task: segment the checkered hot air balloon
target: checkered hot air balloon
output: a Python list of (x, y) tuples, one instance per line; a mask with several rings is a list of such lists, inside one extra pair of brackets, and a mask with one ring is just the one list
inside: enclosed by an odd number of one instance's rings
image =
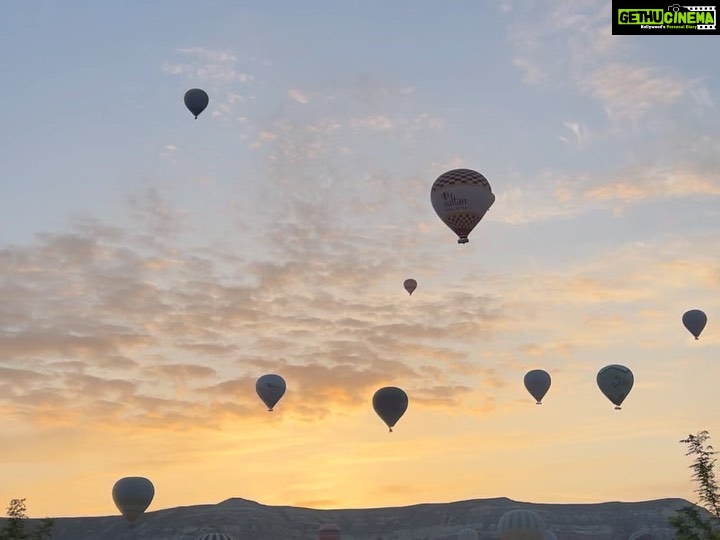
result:
[(237, 540), (232, 535), (225, 533), (211, 532), (213, 533), (205, 533), (199, 536), (197, 540)]
[(487, 180), (482, 174), (470, 169), (455, 169), (447, 172), (438, 177), (431, 188), (431, 202), (435, 211), (442, 221), (454, 232), (459, 236), (458, 243), (463, 244), (468, 242), (468, 235), (481, 220), (495, 201), (495, 197)]
[(506, 512), (500, 519), (497, 525), (499, 540), (544, 540), (546, 528), (544, 521), (538, 514), (532, 511), (519, 509)]

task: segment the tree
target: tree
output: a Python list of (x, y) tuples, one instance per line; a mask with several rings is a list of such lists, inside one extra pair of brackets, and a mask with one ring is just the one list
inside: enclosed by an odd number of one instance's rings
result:
[(710, 436), (707, 431), (702, 431), (695, 435), (691, 435), (680, 441), (688, 446), (687, 456), (695, 456), (692, 464), (689, 468), (693, 470), (692, 480), (698, 485), (695, 491), (699, 498), (698, 503), (680, 509), (675, 516), (669, 518), (669, 523), (675, 531), (675, 540), (720, 540), (720, 491), (715, 474), (715, 466), (716, 460), (713, 456), (717, 453), (709, 442)]
[(52, 535), (53, 520), (48, 518), (42, 519), (39, 527), (31, 531), (26, 526), (26, 519), (27, 521), (25, 498), (21, 499), (12, 499), (7, 509), (7, 513), (8, 519), (3, 529), (0, 530), (0, 540), (41, 540), (48, 538)]

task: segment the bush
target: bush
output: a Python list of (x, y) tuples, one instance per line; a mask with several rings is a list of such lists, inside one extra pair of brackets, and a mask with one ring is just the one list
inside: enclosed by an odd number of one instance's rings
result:
[(25, 498), (21, 499), (12, 499), (7, 509), (7, 513), (8, 519), (4, 527), (0, 532), (0, 540), (42, 540), (51, 536), (52, 532), (53, 523), (52, 519), (46, 518), (42, 520), (39, 527), (30, 532), (26, 526), (27, 517), (26, 512)]
[(698, 485), (695, 491), (699, 498), (698, 503), (679, 509), (677, 514), (669, 519), (669, 523), (675, 531), (675, 540), (720, 540), (720, 492), (715, 475), (716, 452), (709, 443), (710, 437), (708, 431), (702, 431), (695, 435), (690, 435), (679, 442), (686, 444), (688, 448), (686, 455), (695, 457), (693, 463), (690, 467), (693, 471), (692, 480)]

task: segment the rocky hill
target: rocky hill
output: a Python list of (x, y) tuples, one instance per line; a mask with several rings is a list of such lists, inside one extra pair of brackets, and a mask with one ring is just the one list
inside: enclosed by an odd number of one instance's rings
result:
[(517, 502), (506, 498), (483, 499), (434, 504), (424, 504), (402, 507), (366, 509), (321, 510), (284, 506), (267, 506), (248, 500), (233, 498), (218, 504), (167, 509), (146, 513), (131, 529), (122, 517), (56, 518), (53, 540), (195, 540), (202, 532), (228, 532), (240, 540), (317, 540), (317, 529), (324, 523), (335, 523), (341, 527), (343, 540), (455, 540), (460, 529), (468, 527), (478, 530), (481, 539), (496, 538), (495, 526), (502, 514), (509, 510), (518, 508), (531, 509), (542, 516), (548, 528), (555, 532), (559, 540), (628, 540), (630, 536), (640, 531), (646, 531), (641, 540), (670, 540), (674, 538), (666, 520), (679, 508), (690, 503), (682, 499), (665, 499), (632, 503), (612, 502), (593, 504), (541, 504)]

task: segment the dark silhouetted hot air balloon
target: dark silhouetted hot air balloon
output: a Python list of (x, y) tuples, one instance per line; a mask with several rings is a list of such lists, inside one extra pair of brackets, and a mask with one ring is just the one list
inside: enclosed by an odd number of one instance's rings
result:
[(693, 309), (684, 313), (682, 319), (683, 324), (690, 333), (698, 340), (700, 335), (705, 327), (707, 322), (707, 316), (702, 310)]
[(405, 289), (411, 296), (417, 287), (417, 281), (414, 279), (409, 278), (411, 279), (406, 279), (404, 282), (404, 287)]
[(142, 477), (126, 477), (117, 481), (114, 485), (112, 491), (112, 497), (115, 504), (127, 521), (132, 523), (140, 517), (150, 505), (154, 497), (155, 491), (152, 482), (146, 478)]
[(524, 385), (529, 392), (536, 400), (536, 404), (540, 405), (543, 398), (548, 391), (551, 385), (551, 377), (546, 371), (539, 369), (528, 371), (524, 378)]
[(184, 102), (189, 111), (194, 115), (195, 119), (205, 110), (209, 103), (209, 96), (204, 90), (198, 89), (189, 89), (184, 96)]
[(406, 411), (408, 407), (408, 396), (402, 389), (395, 387), (385, 387), (380, 389), (374, 394), (372, 402), (374, 410), (389, 428), (390, 433), (397, 422), (403, 415)]
[(601, 391), (615, 406), (615, 410), (621, 410), (620, 406), (632, 389), (634, 382), (634, 376), (630, 369), (621, 365), (608, 365), (600, 370), (597, 375), (597, 384)]
[(256, 391), (258, 395), (268, 408), (268, 411), (273, 411), (273, 408), (283, 396), (286, 390), (286, 385), (285, 381), (281, 376), (274, 374), (267, 374), (260, 377), (256, 383)]

